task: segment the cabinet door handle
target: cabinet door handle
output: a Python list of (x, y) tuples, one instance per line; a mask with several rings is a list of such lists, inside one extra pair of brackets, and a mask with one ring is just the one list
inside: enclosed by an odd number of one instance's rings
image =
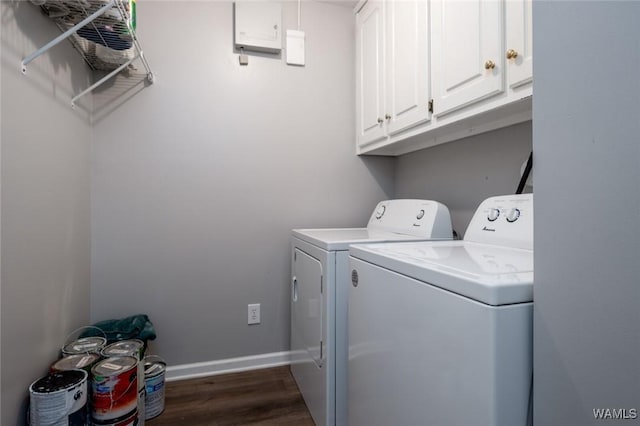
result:
[(487, 60), (484, 65), (485, 69), (488, 70), (492, 70), (494, 69), (496, 65), (494, 61), (490, 60)]
[(392, 117), (388, 114), (386, 114), (385, 117), (386, 120), (390, 120), (391, 118)]
[(377, 121), (380, 125), (381, 124), (385, 121), (381, 118), (378, 118)]
[(517, 58), (518, 54), (518, 53), (516, 50), (512, 49), (508, 49), (506, 53), (506, 58), (509, 59), (513, 59)]

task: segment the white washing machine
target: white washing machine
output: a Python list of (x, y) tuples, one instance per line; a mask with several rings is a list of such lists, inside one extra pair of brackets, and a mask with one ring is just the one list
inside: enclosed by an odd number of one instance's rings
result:
[(436, 240), (450, 240), (453, 236), (448, 208), (439, 202), (424, 200), (389, 200), (378, 203), (366, 228), (320, 229), (297, 229), (292, 231), (291, 245), (292, 253), (291, 348), (292, 355), (291, 366), (292, 373), (316, 425), (345, 425), (347, 414), (346, 388), (347, 372), (347, 311), (350, 280), (348, 265), (348, 245), (354, 243), (395, 241)]
[(533, 198), (531, 194), (490, 197), (480, 205), (473, 217), (462, 241), (352, 245), (350, 249), (350, 267), (352, 278), (349, 297), (348, 318), (349, 347), (348, 352), (348, 420), (350, 426), (426, 425), (449, 426), (525, 426), (529, 420), (532, 382), (533, 234)]

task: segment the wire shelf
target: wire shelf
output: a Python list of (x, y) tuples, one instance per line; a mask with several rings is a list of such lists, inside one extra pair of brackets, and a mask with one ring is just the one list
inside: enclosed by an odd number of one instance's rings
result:
[(125, 76), (139, 71), (134, 63), (141, 63), (148, 81), (153, 84), (153, 76), (135, 32), (135, 0), (31, 0), (34, 4), (39, 5), (45, 14), (55, 21), (62, 34), (24, 59), (22, 63), (22, 72), (26, 73), (27, 65), (36, 58), (67, 38), (93, 71), (112, 71), (97, 82), (74, 97), (71, 102), (73, 106), (77, 100), (120, 72)]

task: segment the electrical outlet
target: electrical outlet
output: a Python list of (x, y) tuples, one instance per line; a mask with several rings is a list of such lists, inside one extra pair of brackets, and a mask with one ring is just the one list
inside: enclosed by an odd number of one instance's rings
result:
[(258, 324), (261, 322), (260, 317), (260, 304), (249, 304), (248, 307), (248, 323), (249, 325), (254, 324)]

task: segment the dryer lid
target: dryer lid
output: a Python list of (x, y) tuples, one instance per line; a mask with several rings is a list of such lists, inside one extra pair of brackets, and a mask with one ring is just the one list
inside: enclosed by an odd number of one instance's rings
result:
[(386, 232), (364, 228), (328, 228), (324, 229), (296, 229), (292, 230), (292, 236), (328, 251), (344, 251), (348, 250), (350, 244), (398, 241), (414, 241), (424, 239), (415, 236)]

